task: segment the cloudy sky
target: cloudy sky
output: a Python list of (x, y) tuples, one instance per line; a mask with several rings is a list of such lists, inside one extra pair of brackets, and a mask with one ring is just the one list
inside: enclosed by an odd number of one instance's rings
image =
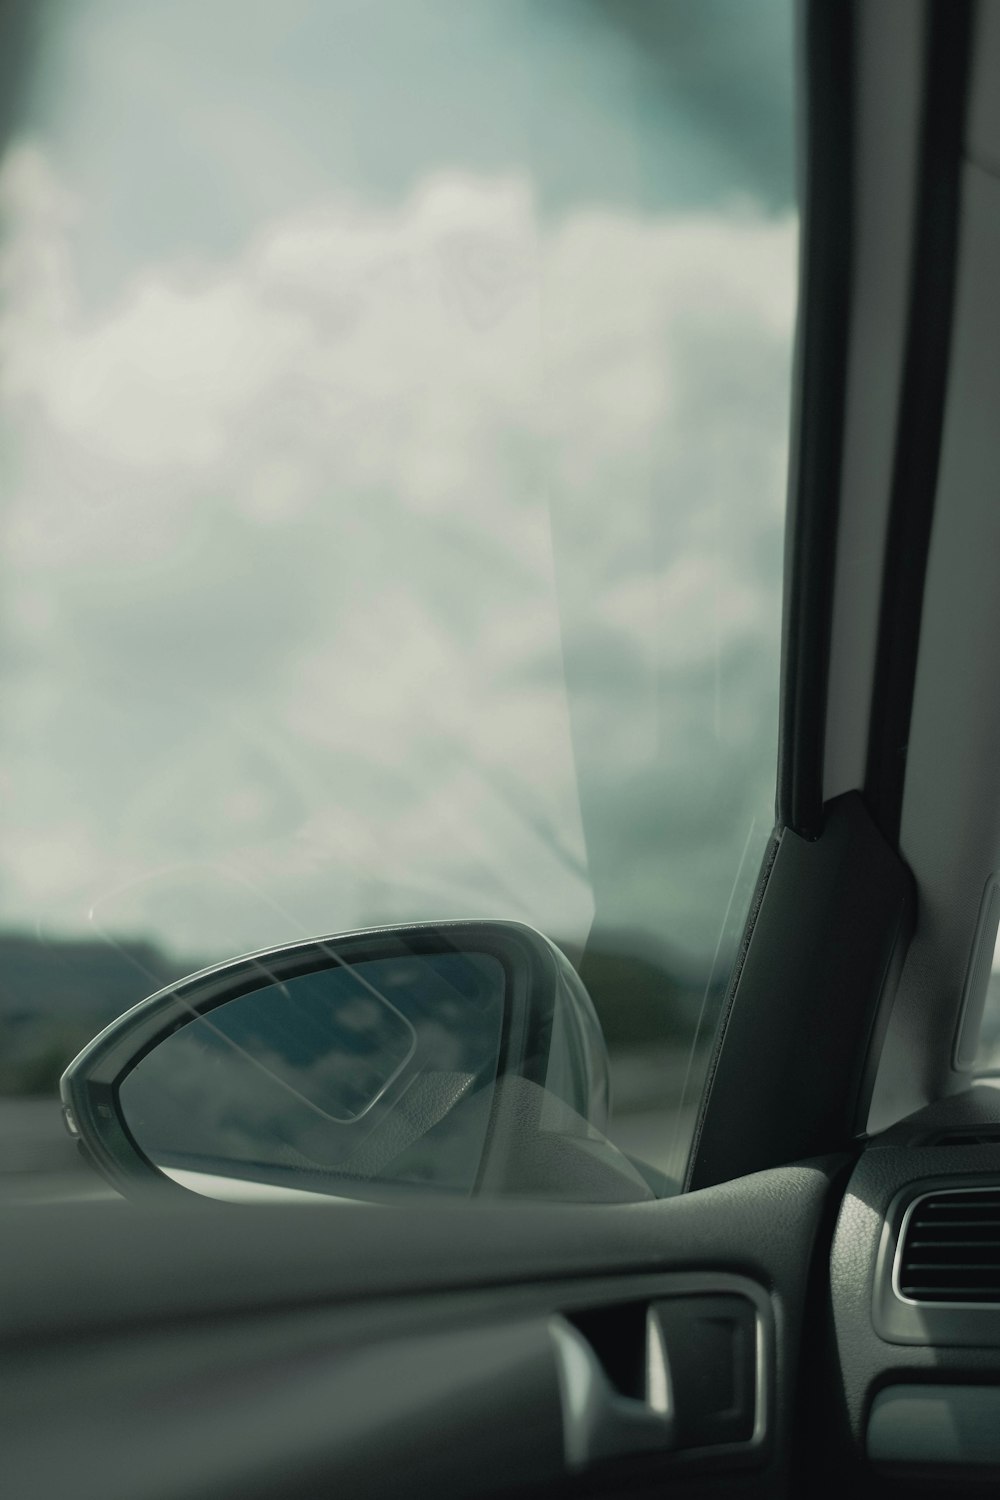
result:
[(592, 925), (642, 932), (703, 968), (738, 919), (769, 829), (773, 803), (782, 527), (795, 269), (789, 6), (782, 0), (281, 0), (83, 1), (51, 9), (30, 103), (0, 168), (2, 629), (0, 633), (0, 924), (55, 933), (142, 933), (206, 958), (366, 923), (463, 915), (515, 917), (579, 943)]

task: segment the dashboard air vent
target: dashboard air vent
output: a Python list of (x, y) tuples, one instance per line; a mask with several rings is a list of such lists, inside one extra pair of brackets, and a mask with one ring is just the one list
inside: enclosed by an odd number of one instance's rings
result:
[(1000, 1127), (992, 1127), (984, 1126), (980, 1128), (943, 1133), (931, 1138), (926, 1144), (944, 1146), (969, 1146), (991, 1144), (1000, 1144)]
[(1000, 1304), (1000, 1186), (978, 1189), (963, 1189), (933, 1193), (916, 1200), (906, 1219), (898, 1255), (896, 1283), (899, 1296), (923, 1303)]

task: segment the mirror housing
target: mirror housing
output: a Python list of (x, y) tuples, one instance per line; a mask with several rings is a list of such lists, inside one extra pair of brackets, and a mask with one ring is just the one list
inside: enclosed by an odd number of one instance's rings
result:
[(412, 1190), (545, 1196), (580, 1201), (633, 1201), (653, 1196), (642, 1176), (604, 1136), (609, 1110), (609, 1060), (596, 1014), (580, 979), (560, 949), (532, 929), (518, 923), (460, 921), (370, 930), (259, 952), (202, 971), (145, 999), (102, 1031), (69, 1066), (60, 1083), (66, 1121), (88, 1159), (121, 1191), (188, 1189), (215, 1198), (393, 1198)]

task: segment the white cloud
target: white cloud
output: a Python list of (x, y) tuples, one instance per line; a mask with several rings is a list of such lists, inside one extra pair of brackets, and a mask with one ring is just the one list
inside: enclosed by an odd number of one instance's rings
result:
[[(565, 937), (587, 930), (595, 884), (605, 919), (650, 927), (696, 954), (710, 953), (735, 858), (771, 772), (780, 524), (795, 225), (734, 211), (659, 218), (584, 210), (543, 222), (524, 179), (431, 175), (391, 214), (345, 198), (272, 223), (225, 263), (147, 265), (110, 309), (90, 314), (74, 290), (72, 208), (37, 146), (10, 153), (0, 185), (5, 220), (2, 414), (14, 458), (5, 500), (7, 717), (0, 733), (13, 808), (0, 849), (0, 901), (6, 918), (76, 928), (94, 904), (190, 950), (218, 951), (371, 920), (469, 913), (520, 916)], [(637, 821), (662, 827), (658, 850), (630, 844)]]

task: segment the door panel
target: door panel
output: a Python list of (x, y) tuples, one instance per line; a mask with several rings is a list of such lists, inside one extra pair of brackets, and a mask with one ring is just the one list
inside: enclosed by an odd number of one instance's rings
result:
[[(74, 1205), (7, 1211), (0, 1244), (0, 1281), (20, 1291), (5, 1307), (0, 1400), (10, 1435), (4, 1446), (5, 1490), (31, 1500), (71, 1490), (79, 1500), (233, 1494), (499, 1493), (562, 1485), (607, 1492), (670, 1480), (680, 1493), (719, 1480), (739, 1494), (779, 1494), (786, 1483), (802, 1317), (817, 1233), (837, 1161), (777, 1169), (675, 1200), (613, 1209), (429, 1205), (404, 1212), (381, 1208)], [(633, 1364), (645, 1347), (628, 1339), (649, 1307), (693, 1296), (750, 1299), (756, 1310), (763, 1419), (749, 1444), (669, 1450), (677, 1435), (635, 1420), (636, 1441), (592, 1445), (593, 1464), (573, 1439), (572, 1400), (559, 1332), (591, 1358), (591, 1375), (624, 1422), (641, 1417)], [(663, 1405), (681, 1414), (684, 1340), (665, 1316), (666, 1363), (675, 1387)]]

